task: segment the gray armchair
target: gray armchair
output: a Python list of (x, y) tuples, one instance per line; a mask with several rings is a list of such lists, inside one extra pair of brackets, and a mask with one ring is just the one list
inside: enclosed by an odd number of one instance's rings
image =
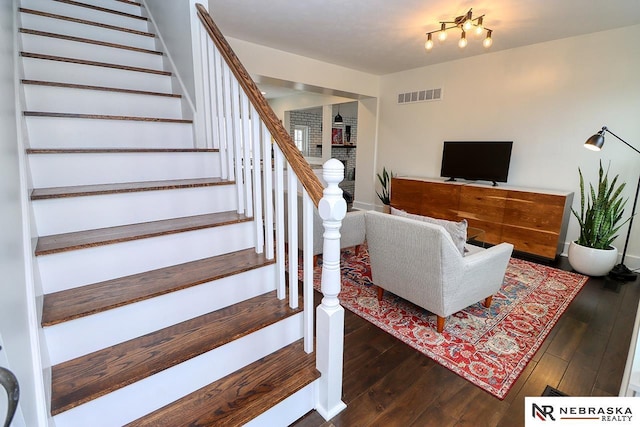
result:
[(475, 248), (464, 257), (456, 247), (448, 232), (441, 226), (398, 216), (366, 211), (366, 235), (371, 266), (372, 280), (378, 287), (378, 299), (382, 298), (385, 289), (437, 315), (437, 331), (443, 332), (446, 317), (470, 305), (483, 300), (486, 307), (490, 306), (492, 297), (501, 287), (508, 262), (514, 246), (505, 242), (487, 249)]

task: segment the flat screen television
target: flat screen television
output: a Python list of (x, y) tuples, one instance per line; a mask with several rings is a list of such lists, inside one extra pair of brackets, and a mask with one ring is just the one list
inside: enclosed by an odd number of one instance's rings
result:
[(507, 182), (513, 141), (445, 141), (443, 147), (443, 153), (441, 169), (441, 176), (454, 180), (458, 178), (468, 180), (479, 180), (492, 181), (495, 186), (497, 182)]

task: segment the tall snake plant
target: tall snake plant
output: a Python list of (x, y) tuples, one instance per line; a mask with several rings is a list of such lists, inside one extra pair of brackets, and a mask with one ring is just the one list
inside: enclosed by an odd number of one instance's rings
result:
[(391, 178), (394, 176), (392, 171), (387, 172), (383, 166), (382, 176), (379, 172), (377, 175), (378, 180), (382, 188), (381, 192), (375, 192), (383, 204), (390, 205), (390, 190)]
[(597, 249), (609, 249), (619, 230), (629, 219), (621, 222), (625, 204), (627, 200), (622, 198), (622, 192), (626, 183), (622, 183), (617, 186), (618, 174), (609, 182), (608, 175), (609, 169), (605, 172), (600, 161), (598, 183), (596, 192), (593, 185), (589, 184), (589, 193), (586, 201), (584, 179), (579, 167), (579, 172), (581, 199), (580, 215), (572, 208), (572, 212), (579, 222), (580, 228), (580, 235), (577, 241), (579, 245)]

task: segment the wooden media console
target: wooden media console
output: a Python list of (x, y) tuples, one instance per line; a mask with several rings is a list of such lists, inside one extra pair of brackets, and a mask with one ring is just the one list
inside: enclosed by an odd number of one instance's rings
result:
[(513, 244), (516, 251), (546, 259), (555, 259), (563, 250), (573, 196), (573, 192), (521, 188), (510, 186), (496, 186), (435, 179), (404, 177), (392, 178), (391, 193), (391, 206), (416, 214), (455, 221), (466, 219), (471, 227), (479, 228), (485, 231), (481, 241), (490, 244), (508, 242)]

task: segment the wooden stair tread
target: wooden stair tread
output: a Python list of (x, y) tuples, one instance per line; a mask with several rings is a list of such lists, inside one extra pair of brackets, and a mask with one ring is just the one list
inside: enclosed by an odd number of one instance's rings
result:
[(213, 148), (192, 148), (188, 149), (184, 148), (94, 148), (41, 148), (39, 149), (26, 149), (26, 154), (98, 154), (121, 153), (212, 153), (219, 152), (219, 149)]
[(92, 9), (100, 12), (113, 14), (133, 19), (148, 21), (147, 17), (135, 15), (120, 11), (98, 6), (84, 3), (72, 0), (54, 0), (61, 3), (65, 3), (70, 5)]
[(272, 264), (276, 260), (267, 260), (264, 254), (256, 254), (254, 247), (234, 252), (128, 276), (45, 295), (42, 313), (42, 326), (49, 326), (86, 316), (201, 284)]
[(134, 6), (138, 6), (142, 7), (142, 5), (141, 4), (131, 0), (115, 0), (118, 1), (121, 3), (126, 3)]
[(135, 30), (129, 28), (116, 26), (77, 18), (40, 11), (21, 7), (19, 8), (19, 12), (55, 19), (87, 25), (94, 26), (117, 31), (125, 32), (147, 37), (155, 37), (155, 34), (147, 32)]
[(115, 69), (159, 75), (166, 76), (170, 76), (173, 74), (168, 71), (138, 67), (129, 66), (104, 62), (86, 60), (77, 58), (66, 57), (28, 52), (21, 52), (20, 55), (25, 58), (37, 59), (69, 63)]
[(183, 97), (179, 94), (167, 93), (147, 91), (119, 88), (100, 86), (75, 84), (59, 82), (43, 81), (22, 79), (21, 83), (27, 85), (33, 85), (68, 88), (75, 89), (87, 90), (104, 91), (120, 93), (135, 94), (154, 96), (158, 96), (178, 98)]
[(46, 236), (39, 237), (35, 252), (36, 256), (44, 255), (129, 241), (214, 227), (249, 221), (253, 219), (233, 211), (227, 211), (193, 216), (126, 225)]
[[(291, 309), (286, 301), (277, 299), (275, 290), (239, 303), (107, 348), (60, 364), (52, 367), (52, 386), (51, 411), (54, 415), (140, 380), (170, 367), (188, 360), (299, 312), (301, 309)], [(296, 363), (300, 362), (300, 357), (296, 357)]]
[(220, 178), (215, 177), (211, 178), (180, 179), (176, 180), (148, 181), (105, 184), (100, 184), (60, 187), (37, 188), (32, 190), (31, 195), (31, 200), (38, 200), (56, 198), (100, 195), (131, 192), (148, 191), (165, 190), (235, 184), (235, 181), (231, 181)]
[(92, 39), (83, 38), (74, 36), (48, 32), (24, 28), (20, 28), (19, 33), (34, 35), (44, 37), (53, 38), (83, 43), (97, 45), (114, 48), (139, 52), (149, 54), (162, 56), (163, 52), (131, 46)]
[(93, 119), (100, 120), (132, 121), (166, 123), (175, 123), (190, 124), (194, 122), (189, 119), (161, 118), (136, 116), (119, 116), (115, 115), (93, 114), (70, 113), (50, 112), (28, 111), (24, 111), (23, 114), (26, 117), (40, 117), (63, 118)]
[(306, 354), (303, 349), (303, 344), (300, 340), (265, 357), (164, 407), (127, 425), (128, 427), (147, 426), (174, 426), (178, 425), (207, 426), (219, 425), (230, 426), (238, 426), (243, 425), (292, 394), (300, 390), (321, 376), (315, 367), (315, 354)]
[(136, 6), (141, 7), (141, 4), (137, 2), (130, 0), (115, 0), (123, 3), (130, 4)]

